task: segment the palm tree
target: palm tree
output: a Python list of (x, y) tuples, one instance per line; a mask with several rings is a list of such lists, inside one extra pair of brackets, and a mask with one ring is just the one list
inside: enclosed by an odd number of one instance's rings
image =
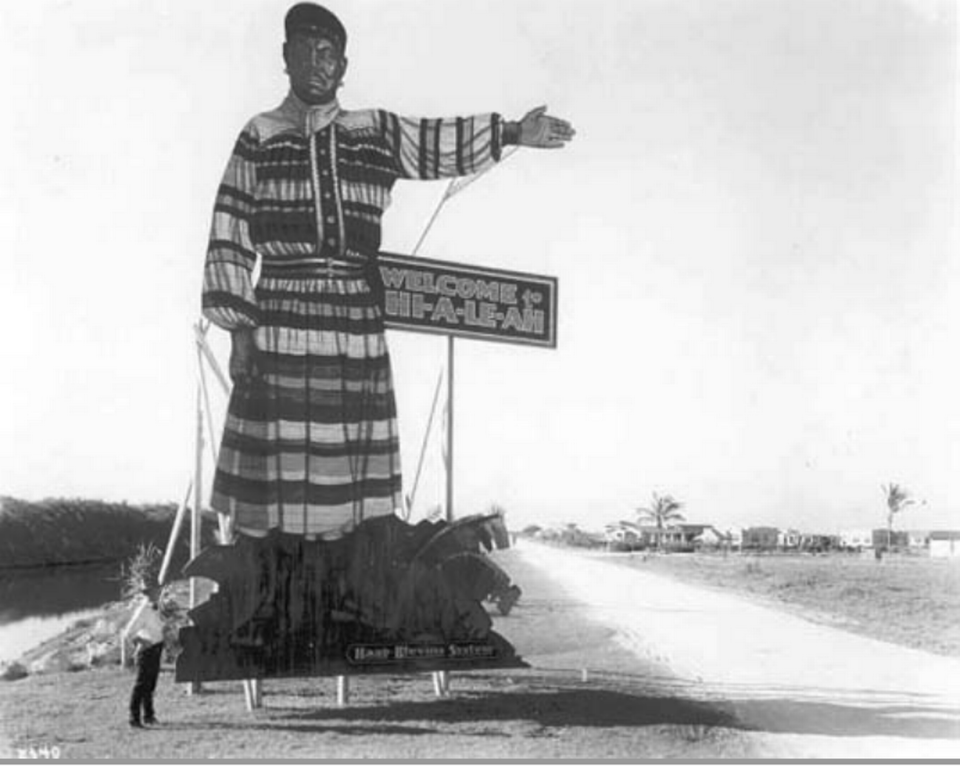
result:
[(684, 516), (679, 512), (683, 504), (668, 494), (660, 497), (655, 491), (652, 495), (654, 501), (649, 508), (636, 508), (639, 522), (652, 520), (656, 525), (658, 531), (657, 538), (657, 549), (662, 550), (662, 535), (664, 527), (671, 523), (684, 520)]
[(880, 485), (886, 497), (887, 510), (887, 541), (886, 548), (888, 552), (891, 547), (893, 519), (896, 514), (904, 510), (915, 502), (909, 495), (909, 491), (894, 482), (887, 485)]

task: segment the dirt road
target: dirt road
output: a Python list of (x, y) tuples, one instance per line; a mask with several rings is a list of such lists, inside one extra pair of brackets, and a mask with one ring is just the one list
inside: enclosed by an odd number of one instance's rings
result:
[(864, 638), (729, 596), (610, 562), (609, 554), (592, 554), (522, 542), (515, 553), (562, 586), (573, 599), (588, 605), (590, 618), (617, 631), (616, 640), (636, 655), (638, 662), (653, 663), (660, 668), (659, 683), (663, 690), (670, 688), (683, 697), (723, 705), (750, 734), (760, 757), (869, 758), (960, 758), (960, 661)]

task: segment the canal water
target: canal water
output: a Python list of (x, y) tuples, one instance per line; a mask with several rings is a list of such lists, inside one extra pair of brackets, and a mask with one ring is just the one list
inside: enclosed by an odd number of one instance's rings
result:
[(121, 588), (119, 563), (84, 566), (59, 567), (35, 570), (0, 570), (0, 662), (16, 659), (25, 651), (58, 634), (77, 620), (96, 614), (100, 606), (120, 599)]

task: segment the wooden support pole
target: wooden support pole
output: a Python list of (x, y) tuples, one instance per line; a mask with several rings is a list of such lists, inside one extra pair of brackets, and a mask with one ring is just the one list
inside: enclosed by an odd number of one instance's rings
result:
[(246, 708), (249, 713), (262, 707), (262, 687), (260, 679), (247, 679), (242, 681)]
[[(454, 519), (454, 370), (455, 354), (454, 336), (450, 335), (448, 339), (447, 384), (447, 423), (446, 446), (446, 519), (448, 523), (452, 523)], [(439, 697), (445, 696), (447, 689), (447, 676), (445, 670), (433, 673), (435, 693)]]
[(442, 197), (421, 234), (421, 235), (412, 251), (411, 255), (416, 255), (446, 202), (449, 198), (455, 179), (451, 179)]
[(218, 363), (215, 356), (207, 343), (204, 330), (199, 325), (195, 326), (197, 338), (197, 344), (210, 366), (210, 367), (225, 393), (230, 393), (231, 386)]
[[(197, 393), (195, 471), (193, 483), (194, 497), (191, 519), (190, 552), (191, 561), (200, 553), (201, 513), (203, 497), (202, 486), (203, 460), (203, 448), (204, 444), (203, 429), (202, 391), (198, 382)], [(189, 604), (191, 609), (197, 606), (198, 599), (197, 586), (197, 578), (190, 577)]]
[[(211, 407), (205, 371), (203, 350), (202, 346), (198, 340), (197, 359), (200, 383), (203, 396), (203, 402), (206, 418), (211, 459), (214, 470), (218, 464), (218, 455)], [(232, 530), (229, 516), (218, 512), (219, 543), (226, 545), (232, 542)]]
[(404, 516), (405, 520), (409, 520), (411, 516), (426, 452), (429, 437), (441, 389), (443, 374), (442, 368), (436, 383), (434, 395), (421, 449), (411, 492), (406, 496), (405, 501)]
[(447, 431), (446, 440), (447, 444), (446, 499), (446, 518), (448, 522), (452, 522), (454, 518), (454, 336), (450, 335), (448, 339), (447, 402)]
[[(194, 495), (191, 523), (190, 552), (191, 561), (200, 553), (201, 513), (203, 495), (202, 491), (203, 453), (203, 418), (202, 395), (201, 387), (198, 382), (197, 395), (197, 408), (195, 470), (193, 485)], [(191, 609), (197, 606), (198, 598), (197, 585), (197, 578), (191, 576), (189, 584), (189, 605)], [(190, 694), (197, 694), (201, 692), (201, 684), (197, 682), (191, 682), (188, 690)]]
[[(213, 470), (215, 471), (218, 464), (218, 454), (208, 388), (204, 367), (204, 357), (201, 352), (202, 348), (198, 346), (198, 362), (200, 373), (200, 378), (203, 395), (204, 407), (206, 411), (207, 426)], [(218, 512), (219, 543), (225, 545), (230, 544), (233, 540), (233, 528), (231, 516)]]
[(203, 400), (207, 423), (208, 433), (210, 439), (209, 443), (213, 467), (217, 465), (218, 458), (212, 412), (209, 395), (204, 364), (204, 357), (200, 348), (198, 347), (197, 357), (201, 386), (203, 394)]
[(193, 485), (192, 477), (188, 482), (186, 492), (177, 512), (162, 563), (158, 579), (158, 582), (161, 586), (165, 584), (168, 571), (177, 540), (179, 536), (182, 526)]

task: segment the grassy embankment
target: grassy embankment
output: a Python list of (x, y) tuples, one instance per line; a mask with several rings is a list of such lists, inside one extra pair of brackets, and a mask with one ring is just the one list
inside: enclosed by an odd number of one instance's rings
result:
[(841, 554), (818, 556), (803, 555), (675, 554), (664, 555), (635, 553), (631, 555), (610, 556), (612, 560), (693, 583), (727, 590), (788, 609), (810, 619), (874, 638), (946, 656), (960, 657), (960, 562), (922, 557), (890, 555), (878, 562), (873, 559)]
[[(77, 499), (48, 499), (33, 503), (3, 496), (0, 500), (0, 570), (125, 560), (134, 555), (140, 545), (152, 544), (163, 550), (167, 545), (176, 511), (175, 504), (138, 506)], [(186, 533), (182, 531), (180, 545), (185, 545)]]
[[(135, 506), (88, 500), (56, 499), (30, 502), (0, 497), (0, 585), (17, 588), (18, 573), (29, 569), (97, 563), (116, 564), (118, 578), (139, 552), (152, 546), (158, 555), (155, 565), (159, 568), (159, 554), (167, 548), (176, 513), (175, 505)], [(115, 602), (103, 606), (99, 617), (79, 621), (62, 634), (26, 652), (18, 662), (0, 668), (0, 678), (68, 669), (72, 670), (118, 663), (117, 631), (129, 617), (129, 603)], [(184, 524), (171, 560), (170, 576), (175, 576), (189, 558), (188, 533)], [(213, 543), (213, 522), (204, 518), (203, 545)]]

